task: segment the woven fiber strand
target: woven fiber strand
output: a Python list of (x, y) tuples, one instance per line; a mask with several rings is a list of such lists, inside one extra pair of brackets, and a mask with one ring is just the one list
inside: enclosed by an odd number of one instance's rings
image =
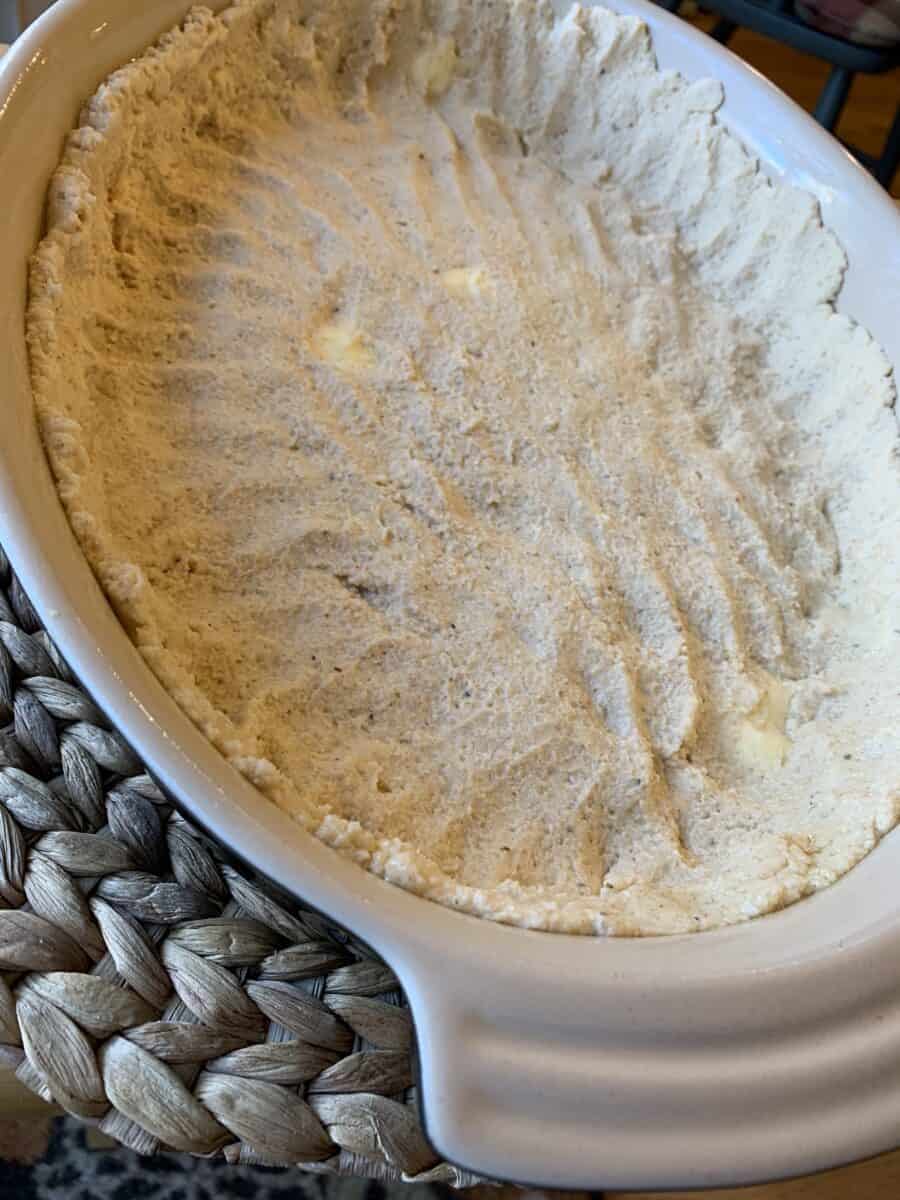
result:
[(377, 1178), (469, 1186), (476, 1178), (440, 1161), (423, 1136), (414, 1098), (412, 1028), (407, 1004), (390, 969), (349, 934), (233, 860), (227, 851), (187, 821), (157, 787), (139, 760), (73, 678), (0, 550), (0, 1067), (11, 1067), (32, 1090), (144, 1155), (173, 1149), (237, 1162), (282, 1165)]

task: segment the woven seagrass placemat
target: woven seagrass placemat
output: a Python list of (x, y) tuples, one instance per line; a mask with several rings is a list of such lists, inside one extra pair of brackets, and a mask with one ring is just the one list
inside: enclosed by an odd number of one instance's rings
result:
[(392, 971), (351, 935), (234, 860), (223, 847), (193, 826), (158, 789), (143, 765), (79, 685), (47, 634), (0, 548), (0, 1066), (12, 1067), (28, 1088), (145, 1155), (173, 1149), (238, 1163), (289, 1164), (315, 1171), (466, 1186), (476, 1179), (439, 1160), (423, 1135), (415, 1101), (412, 1021)]

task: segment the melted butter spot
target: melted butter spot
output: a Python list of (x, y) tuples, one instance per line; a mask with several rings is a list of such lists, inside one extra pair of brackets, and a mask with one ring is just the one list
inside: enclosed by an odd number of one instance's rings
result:
[(431, 40), (413, 61), (412, 70), (413, 81), (419, 91), (428, 99), (434, 99), (442, 95), (450, 85), (456, 69), (457, 61), (455, 42), (452, 37), (447, 36), (436, 38), (432, 36)]
[(317, 329), (311, 339), (311, 347), (316, 356), (336, 369), (346, 373), (357, 374), (372, 370), (376, 364), (375, 355), (367, 344), (364, 336), (358, 328), (349, 321), (324, 324)]
[(765, 675), (760, 698), (753, 710), (742, 719), (738, 728), (737, 746), (741, 757), (754, 766), (769, 768), (783, 766), (792, 744), (785, 732), (786, 722), (791, 696), (790, 689), (772, 675)]
[(489, 277), (483, 267), (452, 268), (444, 272), (441, 277), (443, 284), (452, 295), (458, 298), (475, 298), (485, 293), (489, 286)]

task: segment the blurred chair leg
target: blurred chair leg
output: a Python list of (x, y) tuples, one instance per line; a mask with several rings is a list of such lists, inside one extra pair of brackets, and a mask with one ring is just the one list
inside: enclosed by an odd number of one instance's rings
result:
[(873, 172), (876, 178), (886, 189), (890, 189), (895, 175), (900, 164), (900, 106), (899, 104), (880, 159), (876, 163)]
[(710, 32), (711, 37), (722, 44), (726, 44), (738, 28), (737, 24), (722, 17), (716, 24)]
[(855, 75), (844, 67), (833, 67), (818, 99), (813, 115), (817, 122), (829, 131), (833, 131), (845, 104)]

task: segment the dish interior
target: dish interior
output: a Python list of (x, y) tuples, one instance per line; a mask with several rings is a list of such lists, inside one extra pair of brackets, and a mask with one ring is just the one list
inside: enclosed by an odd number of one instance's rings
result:
[(834, 881), (897, 821), (895, 693), (898, 493), (891, 365), (863, 329), (833, 311), (845, 258), (808, 195), (769, 183), (715, 117), (722, 88), (656, 70), (644, 25), (597, 8), (439, 6), (396, 28), (389, 9), (252, 0), (216, 18), (201, 13), (110, 79), (89, 104), (50, 187), (49, 231), (33, 262), (28, 329), (35, 394), (45, 442), (74, 530), (138, 649), (180, 705), (239, 770), (306, 828), (386, 879), (453, 907), (535, 928), (628, 935), (702, 930), (774, 910)]

